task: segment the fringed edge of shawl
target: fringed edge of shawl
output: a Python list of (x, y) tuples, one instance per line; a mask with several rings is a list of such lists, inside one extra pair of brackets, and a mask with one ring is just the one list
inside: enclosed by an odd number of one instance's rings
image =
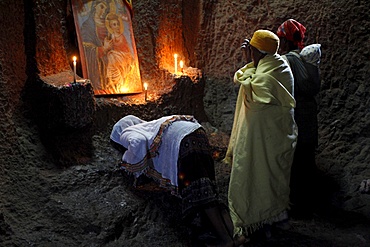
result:
[(283, 221), (287, 219), (288, 219), (288, 212), (287, 210), (283, 210), (283, 211), (275, 216), (269, 218), (264, 220), (257, 223), (252, 224), (244, 227), (245, 233), (248, 236), (264, 227), (266, 225), (271, 225), (274, 223)]
[(148, 166), (147, 166), (143, 169), (142, 170), (134, 172), (127, 168), (127, 163), (122, 163), (119, 165), (119, 169), (124, 171), (128, 174), (130, 175), (134, 175), (134, 180), (133, 185), (136, 189), (137, 185), (137, 179), (140, 175), (144, 175), (149, 178), (151, 178), (161, 187), (166, 189), (170, 191), (172, 195), (174, 195), (178, 197), (180, 197), (179, 193), (178, 192), (178, 187), (174, 185), (172, 185), (170, 179), (163, 178), (161, 174), (154, 169)]

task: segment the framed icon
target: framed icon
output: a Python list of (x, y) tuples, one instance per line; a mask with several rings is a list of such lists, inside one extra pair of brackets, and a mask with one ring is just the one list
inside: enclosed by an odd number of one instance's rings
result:
[(90, 80), (94, 90), (94, 95), (123, 94), (139, 93), (143, 91), (135, 42), (132, 25), (132, 2), (127, 0), (72, 0), (73, 11), (79, 47), (83, 77)]

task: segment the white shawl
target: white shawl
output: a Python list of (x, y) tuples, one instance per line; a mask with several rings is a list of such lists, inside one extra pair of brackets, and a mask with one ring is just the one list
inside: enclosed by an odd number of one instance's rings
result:
[(175, 115), (162, 117), (156, 120), (146, 122), (136, 117), (131, 115), (120, 120), (114, 127), (111, 136), (112, 140), (119, 143), (127, 149), (122, 158), (123, 162), (128, 165), (124, 168), (132, 173), (137, 177), (146, 172), (148, 167), (151, 166), (164, 178), (170, 180), (172, 185), (178, 186), (177, 175), (177, 165), (180, 143), (183, 138), (202, 126), (191, 116), (183, 116)]

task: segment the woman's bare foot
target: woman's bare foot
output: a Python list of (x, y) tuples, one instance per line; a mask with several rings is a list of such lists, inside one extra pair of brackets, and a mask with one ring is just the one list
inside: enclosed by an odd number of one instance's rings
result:
[(244, 244), (248, 242), (248, 240), (245, 236), (241, 235), (236, 237), (233, 240), (231, 239), (225, 243), (220, 243), (216, 245), (207, 245), (207, 247), (236, 247), (245, 246), (242, 244)]
[(241, 235), (240, 236), (236, 236), (233, 241), (233, 246), (237, 246), (236, 247), (240, 246), (244, 246), (244, 244), (248, 242), (248, 240), (245, 236)]

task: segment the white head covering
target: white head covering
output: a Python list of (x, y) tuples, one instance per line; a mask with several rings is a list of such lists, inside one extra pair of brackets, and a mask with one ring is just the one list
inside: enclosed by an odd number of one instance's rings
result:
[(127, 115), (119, 120), (113, 127), (113, 129), (110, 136), (111, 140), (117, 143), (122, 145), (120, 142), (120, 137), (123, 131), (128, 127), (138, 124), (146, 122), (146, 121), (139, 118), (133, 115)]
[(312, 44), (307, 46), (306, 46), (301, 50), (300, 54), (303, 59), (307, 62), (312, 64), (316, 66), (318, 66), (320, 62), (321, 52), (321, 45), (319, 44)]

